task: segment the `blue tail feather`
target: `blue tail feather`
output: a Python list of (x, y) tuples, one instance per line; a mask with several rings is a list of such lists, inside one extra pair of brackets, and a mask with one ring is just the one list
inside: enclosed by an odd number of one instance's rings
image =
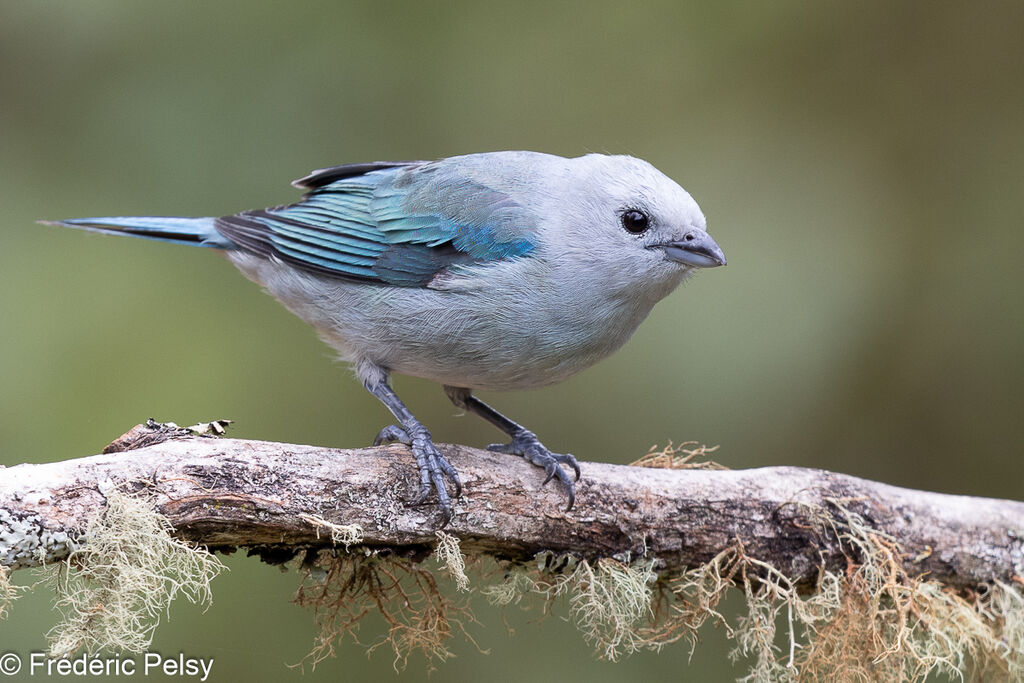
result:
[(182, 217), (135, 216), (137, 217), (103, 217), (71, 219), (58, 221), (39, 221), (46, 224), (77, 228), (105, 234), (126, 235), (174, 243), (223, 249), (231, 249), (236, 245), (218, 232), (215, 226), (216, 219), (211, 217), (202, 217), (196, 218)]

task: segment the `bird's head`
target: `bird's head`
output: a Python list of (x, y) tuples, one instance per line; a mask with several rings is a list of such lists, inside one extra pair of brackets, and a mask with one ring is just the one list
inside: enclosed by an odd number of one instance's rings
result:
[(645, 161), (631, 157), (592, 154), (571, 160), (566, 178), (567, 192), (559, 193), (568, 203), (559, 214), (558, 229), (580, 263), (591, 275), (607, 278), (604, 283), (626, 290), (646, 287), (658, 298), (665, 295), (687, 276), (698, 269), (726, 265), (726, 258), (721, 248), (707, 232), (705, 218), (696, 202), (682, 187)]

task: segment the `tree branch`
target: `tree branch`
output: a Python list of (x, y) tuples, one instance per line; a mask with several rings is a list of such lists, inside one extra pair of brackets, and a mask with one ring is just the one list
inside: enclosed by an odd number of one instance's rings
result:
[[(852, 546), (842, 543), (842, 516), (851, 512), (900, 543), (908, 570), (962, 588), (997, 581), (1024, 583), (1024, 503), (910, 490), (825, 471), (788, 467), (734, 471), (659, 469), (583, 462), (575, 509), (564, 512), (565, 495), (554, 486), (540, 487), (544, 473), (518, 458), (451, 444), (438, 446), (461, 474), (465, 488), (448, 531), (460, 538), (463, 553), (525, 560), (542, 551), (572, 552), (587, 558), (646, 554), (657, 558), (659, 571), (679, 572), (707, 561), (738, 540), (748, 555), (770, 563), (798, 582), (813, 582), (822, 564), (841, 572)], [(301, 547), (330, 545), (329, 535), (313, 518), (339, 525), (359, 525), (364, 545), (389, 547), (415, 558), (432, 548), (439, 516), (435, 505), (410, 506), (418, 479), (413, 461), (404, 445), (348, 450), (243, 440), (183, 436), (184, 430), (139, 425), (102, 454), (49, 464), (25, 464), (0, 469), (0, 565), (15, 569), (61, 558), (87, 523), (105, 509), (105, 493), (115, 488), (149, 495), (182, 537), (218, 550), (246, 546), (267, 557), (289, 557)]]

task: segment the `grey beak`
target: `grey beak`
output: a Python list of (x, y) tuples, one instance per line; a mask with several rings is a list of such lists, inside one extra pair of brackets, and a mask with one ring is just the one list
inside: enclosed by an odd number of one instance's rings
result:
[(727, 262), (724, 253), (717, 243), (704, 230), (692, 229), (685, 234), (682, 240), (656, 245), (664, 251), (668, 259), (691, 266), (702, 268), (724, 266)]

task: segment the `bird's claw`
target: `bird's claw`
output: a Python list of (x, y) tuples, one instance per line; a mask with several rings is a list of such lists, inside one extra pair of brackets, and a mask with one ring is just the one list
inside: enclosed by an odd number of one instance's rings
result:
[(575, 473), (575, 482), (580, 479), (581, 472), (575, 457), (570, 454), (553, 453), (544, 446), (531, 431), (525, 431), (515, 434), (511, 443), (505, 444), (492, 444), (487, 447), (489, 451), (518, 455), (535, 465), (544, 468), (547, 476), (542, 485), (546, 484), (556, 477), (567, 490), (569, 500), (566, 511), (572, 510), (575, 500), (575, 493), (574, 480), (570, 479), (561, 465), (566, 465), (572, 468)]
[(412, 505), (422, 505), (432, 492), (436, 490), (442, 514), (441, 529), (448, 525), (453, 515), (452, 499), (447, 490), (446, 479), (455, 485), (454, 498), (460, 497), (462, 492), (462, 482), (456, 470), (440, 453), (432, 441), (430, 434), (425, 430), (411, 434), (397, 425), (389, 425), (380, 431), (373, 441), (375, 446), (388, 442), (397, 442), (405, 444), (412, 449), (420, 474), (420, 483), (418, 495)]
[(382, 429), (373, 440), (373, 446), (378, 446), (384, 443), (399, 442), (411, 447), (412, 440), (408, 433), (404, 429), (397, 425), (392, 424), (387, 426)]

